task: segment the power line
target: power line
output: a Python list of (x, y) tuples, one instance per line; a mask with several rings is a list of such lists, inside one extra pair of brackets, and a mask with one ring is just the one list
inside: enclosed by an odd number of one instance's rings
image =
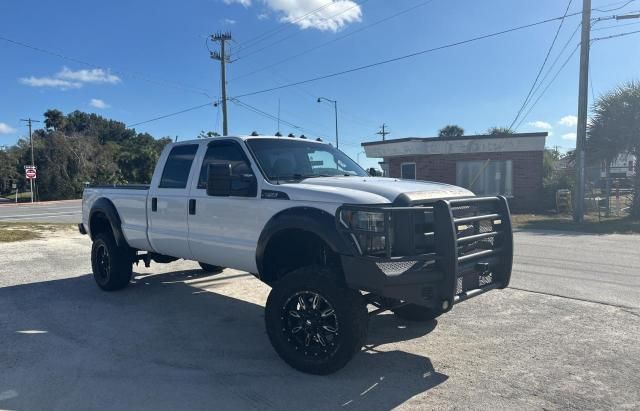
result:
[(111, 70), (96, 64), (73, 57), (68, 56), (58, 52), (34, 46), (30, 44), (15, 40), (0, 35), (0, 40), (19, 46), (33, 50), (41, 53), (46, 54), (65, 60), (93, 68), (112, 72), (121, 75), (159, 85), (163, 85), (196, 93), (211, 98), (207, 91), (207, 90), (195, 87), (193, 87), (170, 81), (149, 78), (138, 73), (119, 70)]
[(138, 122), (136, 123), (126, 125), (129, 128), (143, 124), (174, 116), (201, 108), (212, 105), (213, 104), (217, 106), (217, 103), (208, 102), (208, 103), (203, 104), (184, 109), (179, 111), (159, 116), (148, 120)]
[(608, 36), (600, 37), (591, 39), (592, 43), (596, 41), (605, 40), (615, 38), (622, 37), (634, 34), (640, 33), (640, 29), (635, 31), (628, 32), (616, 34)]
[[(621, 6), (614, 8), (603, 10), (604, 9), (595, 8), (591, 9), (594, 11), (601, 12), (609, 12), (619, 10), (634, 2), (635, 0), (628, 0)], [(610, 5), (615, 4), (617, 3), (611, 3), (613, 4), (608, 4)]]
[(392, 19), (424, 6), (434, 1), (435, 0), (426, 0), (416, 5), (398, 12), (385, 18), (381, 19), (340, 36), (291, 56), (248, 73), (243, 74), (232, 79), (232, 81), (247, 77), (258, 73), (270, 68), (277, 66), (294, 59), (310, 53), (321, 48), (347, 38)]
[(640, 24), (640, 22), (634, 22), (630, 23), (622, 24), (611, 25), (603, 27), (592, 29), (592, 33), (594, 31), (608, 30), (612, 29), (617, 28), (628, 26), (636, 25)]
[(572, 0), (569, 0), (562, 18), (554, 36), (552, 42), (538, 71), (534, 81), (531, 86), (522, 104), (515, 117), (511, 123), (509, 127), (511, 129), (517, 121), (530, 99), (533, 91), (544, 69), (562, 28), (570, 7), (572, 3)]
[(539, 95), (534, 102), (527, 111), (525, 115), (521, 118), (518, 124), (515, 129), (517, 130), (529, 115), (550, 87), (555, 81), (559, 75), (571, 60), (571, 59), (579, 49), (580, 43), (578, 43), (570, 54), (560, 67), (547, 85)]
[(378, 66), (411, 58), (421, 55), (478, 41), (537, 26), (580, 14), (582, 12), (577, 12), (567, 15), (548, 19), (525, 25), (515, 27), (492, 33), (432, 48), (389, 59), (333, 73), (274, 87), (242, 94), (235, 96), (237, 98), (260, 94), (286, 88), (330, 78), (363, 70)]
[(306, 130), (311, 132), (310, 136), (311, 135), (322, 136), (323, 134), (311, 129), (297, 125), (276, 116), (240, 100), (236, 98), (230, 98), (231, 101), (237, 104), (246, 109), (270, 119), (276, 121), (279, 119), (280, 123), (286, 124), (295, 129), (300, 130)]
[[(286, 36), (281, 38), (257, 50), (251, 52), (243, 56), (239, 56), (236, 60), (244, 59), (267, 49), (282, 42), (300, 34), (302, 31), (298, 31)], [(335, 18), (342, 14), (346, 13), (346, 12), (362, 5), (371, 0), (362, 0), (358, 3), (354, 2), (354, 5), (335, 14), (331, 16), (321, 18), (321, 20), (327, 21)]]

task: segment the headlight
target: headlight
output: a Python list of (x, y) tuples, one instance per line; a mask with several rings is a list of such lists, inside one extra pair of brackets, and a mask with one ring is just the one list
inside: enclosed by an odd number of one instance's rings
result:
[(372, 232), (384, 232), (384, 213), (378, 212), (359, 211), (347, 210), (341, 210), (341, 221), (344, 226), (351, 229), (371, 231)]
[(377, 212), (353, 210), (342, 210), (340, 213), (340, 221), (343, 226), (351, 230), (362, 230), (360, 231), (352, 231), (351, 236), (356, 243), (361, 253), (365, 255), (377, 255), (385, 252), (387, 239), (385, 235), (385, 214), (381, 212)]

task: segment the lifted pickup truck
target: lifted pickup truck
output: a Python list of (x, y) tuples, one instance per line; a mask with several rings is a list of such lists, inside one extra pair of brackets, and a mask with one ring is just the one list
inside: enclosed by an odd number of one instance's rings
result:
[(343, 367), (364, 345), (369, 316), (390, 310), (401, 318), (426, 322), (450, 310), (454, 304), (509, 284), (512, 262), (513, 244), (509, 210), (505, 197), (476, 197), (466, 189), (444, 184), (368, 176), (360, 166), (329, 144), (297, 138), (253, 137), (223, 137), (170, 144), (162, 153), (149, 186), (109, 186), (86, 188), (83, 197), (83, 218), (79, 231), (89, 234), (93, 242), (91, 260), (95, 280), (101, 289), (109, 291), (125, 288), (132, 278), (132, 265), (138, 261), (167, 263), (180, 258), (197, 261), (206, 272), (217, 272), (226, 267), (247, 271), (272, 287), (266, 305), (265, 319), (268, 336), (276, 352), (291, 366), (306, 373), (329, 374)]

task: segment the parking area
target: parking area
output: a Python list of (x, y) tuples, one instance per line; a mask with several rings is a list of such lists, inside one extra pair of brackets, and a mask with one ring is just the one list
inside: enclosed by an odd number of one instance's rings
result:
[(600, 236), (534, 231), (516, 233), (516, 256), (511, 288), (486, 294), (458, 306), (437, 320), (425, 324), (402, 322), (389, 313), (371, 318), (367, 347), (341, 372), (323, 377), (305, 375), (291, 369), (273, 352), (264, 329), (263, 308), (269, 289), (246, 273), (230, 270), (214, 276), (205, 276), (192, 261), (136, 268), (136, 282), (122, 292), (100, 293), (90, 274), (90, 239), (68, 230), (45, 240), (0, 244), (0, 409), (9, 409), (323, 409), (348, 409), (521, 408), (636, 409), (640, 408), (640, 278), (640, 236)]

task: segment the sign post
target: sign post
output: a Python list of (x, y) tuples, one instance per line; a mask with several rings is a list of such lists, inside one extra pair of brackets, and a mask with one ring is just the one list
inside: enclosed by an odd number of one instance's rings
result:
[(30, 183), (31, 197), (31, 203), (35, 202), (34, 201), (33, 184), (33, 180), (37, 178), (37, 174), (36, 167), (35, 165), (25, 165), (24, 167), (25, 171), (25, 175), (26, 179), (28, 179)]

